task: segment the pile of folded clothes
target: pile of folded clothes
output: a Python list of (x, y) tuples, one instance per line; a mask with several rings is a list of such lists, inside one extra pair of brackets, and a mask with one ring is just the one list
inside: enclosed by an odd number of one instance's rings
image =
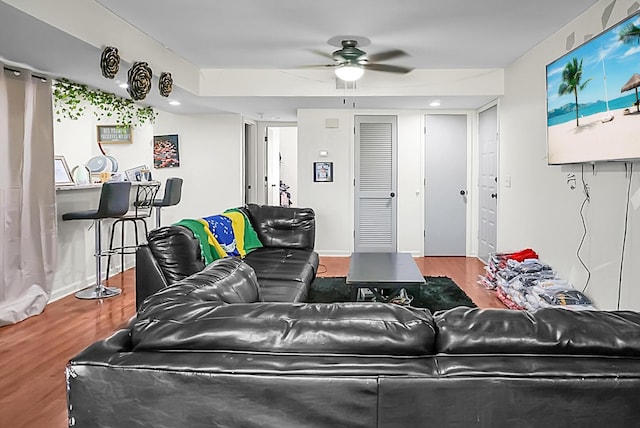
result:
[(509, 309), (532, 310), (548, 307), (560, 307), (575, 310), (595, 309), (588, 297), (573, 287), (571, 283), (558, 277), (551, 267), (539, 261), (537, 253), (531, 249), (525, 249), (520, 251), (511, 253), (495, 253), (490, 256), (489, 264), (485, 267), (486, 275), (480, 276), (478, 283), (489, 289), (495, 289), (498, 297)]

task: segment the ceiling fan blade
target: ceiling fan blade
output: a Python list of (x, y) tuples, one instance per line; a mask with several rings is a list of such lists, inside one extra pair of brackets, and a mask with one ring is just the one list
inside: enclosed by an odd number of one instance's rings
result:
[(371, 63), (367, 63), (362, 65), (365, 69), (384, 72), (399, 73), (404, 74), (408, 73), (414, 69), (410, 68), (392, 65), (382, 64)]
[(398, 49), (394, 49), (387, 51), (381, 52), (367, 56), (368, 61), (373, 62), (378, 62), (409, 55), (405, 51)]
[(295, 68), (301, 69), (308, 68), (329, 68), (336, 67), (341, 64), (339, 64), (333, 63), (335, 64), (324, 64), (306, 65), (296, 66)]
[(316, 54), (329, 59), (333, 60), (334, 58), (331, 54), (320, 50), (313, 49), (309, 49), (309, 52)]

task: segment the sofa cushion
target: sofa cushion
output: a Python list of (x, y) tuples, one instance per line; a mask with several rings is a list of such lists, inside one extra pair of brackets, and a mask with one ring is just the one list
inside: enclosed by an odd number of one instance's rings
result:
[(266, 302), (303, 302), (307, 301), (309, 284), (294, 280), (278, 279), (258, 279), (260, 286), (260, 293), (261, 301)]
[(148, 246), (157, 262), (169, 285), (197, 272), (201, 271), (205, 265), (202, 255), (199, 241), (189, 229), (179, 226), (171, 226), (152, 230), (148, 235)]
[(247, 255), (243, 260), (253, 267), (260, 283), (264, 279), (282, 279), (293, 280), (310, 284), (314, 278), (317, 267), (309, 263), (314, 259), (313, 255), (316, 254), (311, 250), (305, 250), (274, 248), (260, 248)]
[(163, 350), (216, 350), (282, 353), (392, 355), (410, 356), (431, 354), (435, 338), (435, 332), (430, 312), (426, 310), (379, 303), (293, 304), (289, 303), (209, 304), (205, 308), (197, 305), (197, 301), (186, 304), (167, 304), (164, 311), (154, 311), (153, 316), (147, 313), (141, 313), (132, 328), (132, 343), (136, 351)]
[(260, 240), (265, 247), (295, 248), (306, 249), (313, 249), (315, 241), (315, 212), (310, 208), (295, 208), (250, 204), (244, 208)]
[(594, 311), (572, 311), (555, 308), (542, 309), (532, 312), (497, 309), (472, 309), (461, 307), (436, 313), (434, 317), (438, 333), (436, 344), (436, 352), (455, 354), (553, 354), (640, 356), (640, 313), (623, 311), (602, 312)]
[(248, 303), (260, 300), (259, 288), (255, 274), (251, 267), (238, 258), (225, 258), (214, 261), (201, 271), (179, 281), (170, 286), (159, 291), (147, 298), (140, 307), (139, 313), (153, 318), (159, 313), (170, 310), (175, 310), (175, 304), (183, 304), (188, 302), (205, 303), (211, 302), (234, 303)]

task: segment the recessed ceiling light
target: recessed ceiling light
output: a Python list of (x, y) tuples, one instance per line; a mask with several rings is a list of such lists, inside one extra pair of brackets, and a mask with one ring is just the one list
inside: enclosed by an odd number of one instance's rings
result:
[(441, 105), (440, 101), (438, 100), (436, 100), (432, 102), (429, 105), (432, 107), (437, 107)]
[(169, 101), (169, 104), (175, 106), (181, 105), (182, 104), (178, 101), (176, 100), (173, 100)]

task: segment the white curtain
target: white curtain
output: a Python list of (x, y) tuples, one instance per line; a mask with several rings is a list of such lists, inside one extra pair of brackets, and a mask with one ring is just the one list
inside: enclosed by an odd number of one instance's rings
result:
[(0, 62), (0, 325), (15, 323), (42, 312), (50, 297), (55, 269), (55, 251), (57, 231), (55, 204), (53, 128), (51, 82), (34, 76), (29, 70), (10, 71)]

